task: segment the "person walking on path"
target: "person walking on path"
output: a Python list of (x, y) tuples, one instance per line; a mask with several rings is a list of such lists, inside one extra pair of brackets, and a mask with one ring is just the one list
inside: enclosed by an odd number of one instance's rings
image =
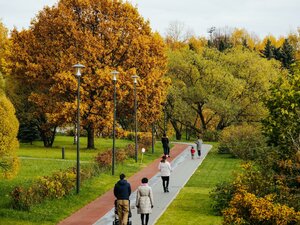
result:
[(170, 157), (169, 152), (170, 154), (169, 140), (167, 136), (166, 137), (166, 133), (164, 133), (162, 138), (161, 140), (163, 147), (164, 154), (166, 157)]
[(198, 136), (198, 140), (194, 143), (198, 146), (197, 147), (198, 158), (200, 158), (201, 154), (202, 145), (203, 143), (202, 139)]
[(158, 168), (160, 171), (162, 180), (163, 188), (164, 192), (169, 192), (169, 188), (168, 190), (169, 184), (169, 178), (172, 170), (171, 167), (170, 163), (167, 161), (167, 157), (165, 156), (163, 156), (162, 159), (159, 164)]
[(129, 212), (129, 197), (131, 193), (131, 188), (130, 183), (127, 182), (127, 180), (125, 180), (125, 175), (123, 174), (120, 175), (120, 180), (115, 184), (114, 189), (114, 195), (117, 199), (117, 213), (119, 218), (120, 224), (121, 225), (127, 225)]
[(194, 159), (195, 150), (193, 146), (192, 145), (190, 152), (191, 150), (191, 158)]
[(152, 189), (148, 184), (148, 179), (145, 177), (141, 180), (142, 184), (138, 187), (137, 192), (136, 202), (137, 212), (139, 214), (141, 214), (141, 219), (142, 225), (148, 225), (149, 218), (149, 214), (153, 213), (152, 212), (153, 204), (153, 194)]

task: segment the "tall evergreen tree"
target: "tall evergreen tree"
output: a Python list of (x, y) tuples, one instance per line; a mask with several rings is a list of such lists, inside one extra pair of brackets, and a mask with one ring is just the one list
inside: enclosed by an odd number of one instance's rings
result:
[(280, 49), (280, 60), (282, 63), (283, 67), (288, 68), (286, 69), (291, 69), (291, 65), (295, 62), (295, 52), (293, 46), (290, 44), (288, 39), (285, 39), (285, 40), (281, 48)]
[(273, 55), (275, 59), (281, 61), (281, 47), (276, 48), (275, 46), (272, 46)]
[(40, 139), (39, 131), (38, 130), (37, 125), (34, 121), (30, 121), (27, 123), (20, 124), (18, 135), (18, 137), (19, 141), (24, 142), (28, 142), (32, 144), (33, 141)]
[(274, 58), (274, 53), (273, 51), (275, 47), (272, 44), (270, 39), (268, 39), (266, 44), (264, 50), (262, 50), (262, 52), (263, 56), (269, 60), (273, 58)]

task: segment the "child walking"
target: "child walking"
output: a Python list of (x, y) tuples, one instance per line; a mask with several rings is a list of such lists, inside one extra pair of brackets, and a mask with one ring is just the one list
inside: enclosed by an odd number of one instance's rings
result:
[(195, 150), (193, 146), (192, 145), (190, 152), (191, 150), (191, 158), (194, 159)]

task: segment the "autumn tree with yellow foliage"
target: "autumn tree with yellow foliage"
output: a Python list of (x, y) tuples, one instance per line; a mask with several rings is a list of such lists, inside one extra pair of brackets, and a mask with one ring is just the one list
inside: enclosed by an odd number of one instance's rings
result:
[[(0, 97), (0, 177), (10, 177), (16, 174), (18, 168), (19, 162), (16, 152), (18, 148), (18, 142), (17, 137), (19, 124), (17, 119), (15, 115), (15, 111), (14, 107), (7, 97), (4, 95), (3, 90), (1, 90)], [(1, 77), (1, 82), (3, 86), (3, 81)]]
[(130, 127), (130, 119), (133, 115), (134, 100), (132, 75), (137, 74), (139, 78), (137, 88), (138, 110), (138, 122), (144, 129), (160, 117), (161, 105), (165, 98), (166, 87), (168, 83), (163, 77), (166, 65), (165, 48), (162, 38), (156, 33), (152, 32), (148, 22), (141, 17), (136, 9), (129, 2), (106, 0), (61, 0), (52, 7), (45, 7), (32, 21), (29, 29), (20, 31), (14, 30), (11, 35), (13, 44), (11, 58), (11, 69), (15, 80), (31, 88), (28, 98), (35, 108), (34, 116), (39, 120), (41, 136), (49, 141), (44, 142), (46, 146), (52, 146), (56, 127), (66, 124), (76, 123), (76, 106), (77, 80), (72, 70), (72, 65), (78, 62), (86, 66), (82, 73), (80, 90), (81, 100), (81, 125), (88, 133), (88, 143), (87, 148), (94, 148), (94, 137), (95, 131), (101, 133), (104, 128), (112, 127), (113, 107), (113, 86), (110, 73), (114, 69), (120, 72), (117, 84), (117, 96), (118, 100), (117, 109), (118, 120), (123, 127)]
[(2, 75), (6, 72), (6, 67), (5, 54), (8, 48), (9, 41), (8, 40), (8, 31), (0, 20), (0, 177), (10, 177), (16, 174), (18, 167), (19, 163), (16, 152), (18, 148), (18, 143), (17, 139), (18, 127), (19, 126), (18, 121), (15, 115), (15, 110), (10, 100), (6, 97), (4, 89), (5, 87), (5, 83)]

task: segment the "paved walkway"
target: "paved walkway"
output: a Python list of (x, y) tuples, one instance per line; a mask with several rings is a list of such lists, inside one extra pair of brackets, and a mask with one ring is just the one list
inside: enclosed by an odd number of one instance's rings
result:
[[(190, 144), (180, 143), (182, 144), (176, 144), (171, 150), (171, 157), (170, 159), (173, 170), (170, 178), (169, 193), (164, 193), (162, 187), (161, 180), (157, 169), (160, 159), (160, 158), (156, 160), (146, 167), (128, 179), (131, 185), (133, 191), (135, 191), (140, 184), (141, 179), (144, 177), (149, 177), (149, 185), (153, 188), (154, 200), (155, 204), (154, 205), (153, 212), (150, 216), (149, 224), (154, 224), (155, 222), (160, 216), (172, 201), (176, 197), (180, 190), (186, 183), (205, 157), (211, 147), (210, 145), (203, 145), (202, 158), (191, 160), (190, 155)], [(114, 217), (114, 213), (113, 202), (114, 204), (113, 188), (111, 190), (78, 211), (69, 217), (59, 223), (59, 225), (111, 225)], [(136, 214), (135, 203), (136, 192), (131, 194), (132, 224), (136, 225), (140, 224), (140, 216)]]

